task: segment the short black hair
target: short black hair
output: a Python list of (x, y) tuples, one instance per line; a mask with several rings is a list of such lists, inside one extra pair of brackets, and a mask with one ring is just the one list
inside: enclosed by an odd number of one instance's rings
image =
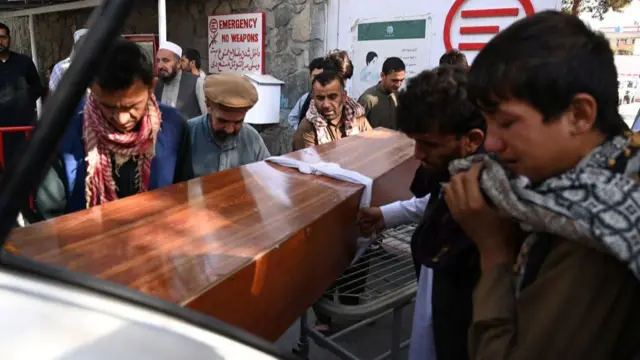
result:
[(197, 69), (200, 69), (202, 64), (201, 62), (201, 58), (200, 53), (196, 50), (192, 48), (188, 48), (184, 53), (184, 56), (190, 61), (194, 61)]
[(340, 72), (339, 65), (339, 64), (334, 58), (324, 57), (322, 61), (322, 67), (323, 71), (329, 71)]
[(618, 135), (628, 129), (618, 112), (618, 91), (617, 72), (608, 40), (602, 34), (592, 31), (577, 17), (554, 11), (544, 11), (517, 21), (490, 40), (474, 61), (470, 70), (469, 87), (470, 99), (486, 112), (491, 113), (496, 111), (501, 102), (514, 99), (526, 102), (542, 113), (546, 122), (552, 121), (568, 109), (574, 97), (580, 93), (590, 94), (597, 102), (597, 117), (595, 123), (596, 128), (607, 137)]
[(136, 79), (141, 81), (146, 85), (151, 85), (154, 79), (153, 64), (151, 60), (140, 46), (133, 42), (118, 37), (114, 42), (107, 53), (102, 67), (95, 77), (95, 83), (104, 91), (110, 92), (123, 90), (130, 88)]
[(311, 74), (314, 70), (323, 69), (324, 69), (324, 59), (323, 57), (319, 57), (312, 60), (309, 65), (309, 71)]
[(457, 66), (468, 67), (468, 62), (465, 54), (461, 53), (458, 49), (454, 49), (442, 55), (439, 61), (439, 65), (453, 65)]
[(330, 52), (327, 58), (334, 63), (340, 74), (345, 81), (349, 79), (353, 76), (354, 69), (353, 64), (347, 52), (343, 50), (335, 50)]
[(384, 62), (382, 68), (382, 72), (386, 75), (390, 74), (393, 72), (401, 72), (406, 70), (405, 64), (400, 58), (396, 57), (388, 57)]
[(366, 65), (369, 65), (374, 59), (378, 57), (377, 53), (372, 51), (371, 51), (366, 54)]
[(1, 22), (0, 23), (0, 29), (4, 29), (8, 37), (9, 36), (11, 36), (9, 27), (5, 24)]
[(486, 130), (486, 123), (479, 109), (467, 97), (467, 70), (459, 66), (443, 65), (430, 70), (426, 70), (414, 77), (409, 79), (405, 89), (399, 91), (397, 98), (397, 118), (399, 130), (407, 134), (416, 134), (435, 133), (462, 136), (474, 129)]
[(344, 88), (344, 84), (345, 82), (340, 73), (336, 71), (332, 70), (324, 70), (323, 72), (315, 76), (312, 82), (312, 86), (317, 82), (324, 86), (325, 86), (334, 81), (338, 80), (342, 88)]

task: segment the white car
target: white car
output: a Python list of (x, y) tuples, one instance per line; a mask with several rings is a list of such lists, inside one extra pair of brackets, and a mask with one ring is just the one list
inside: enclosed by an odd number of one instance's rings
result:
[(6, 253), (2, 257), (0, 268), (0, 316), (2, 323), (0, 342), (0, 359), (61, 360), (232, 360), (273, 360), (293, 357), (279, 356), (272, 344), (210, 317), (140, 293), (124, 287), (64, 269), (55, 268)]

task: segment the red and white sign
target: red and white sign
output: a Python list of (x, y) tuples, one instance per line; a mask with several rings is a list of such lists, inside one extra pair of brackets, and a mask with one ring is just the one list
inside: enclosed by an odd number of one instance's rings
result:
[(251, 73), (264, 74), (265, 26), (265, 14), (261, 12), (251, 13), (209, 16), (208, 21), (209, 63), (209, 73), (229, 72), (238, 73)]
[(443, 37), (445, 48), (448, 51), (455, 49), (462, 51), (477, 51), (481, 50), (489, 39), (518, 19), (535, 14), (534, 6), (530, 0), (509, 0), (491, 3), (496, 4), (500, 4), (500, 6), (494, 6), (480, 7), (473, 5), (474, 1), (464, 0), (456, 0), (448, 12), (446, 18), (444, 26)]

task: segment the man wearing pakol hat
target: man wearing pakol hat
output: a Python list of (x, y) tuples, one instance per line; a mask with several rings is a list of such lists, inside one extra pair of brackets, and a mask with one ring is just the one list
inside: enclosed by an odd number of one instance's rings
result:
[(188, 72), (183, 72), (180, 68), (180, 61), (182, 54), (182, 48), (174, 43), (170, 42), (162, 42), (159, 47), (156, 57), (157, 65), (157, 72), (159, 79), (155, 88), (155, 95), (158, 101), (176, 108), (186, 117), (190, 119), (207, 113), (203, 88), (204, 79), (201, 78)]
[(258, 93), (252, 83), (244, 76), (225, 73), (208, 76), (205, 81), (204, 88), (206, 98), (208, 113), (196, 118), (189, 120), (189, 126), (192, 150), (192, 162), (195, 176), (197, 177), (264, 160), (271, 155), (259, 133), (253, 127), (244, 125), (245, 114), (258, 102)]
[(62, 77), (69, 67), (75, 54), (81, 43), (80, 41), (83, 37), (89, 30), (84, 28), (76, 31), (73, 36), (74, 40), (74, 44), (70, 55), (66, 58), (57, 63), (52, 70), (49, 82), (49, 89), (51, 92), (54, 91)]

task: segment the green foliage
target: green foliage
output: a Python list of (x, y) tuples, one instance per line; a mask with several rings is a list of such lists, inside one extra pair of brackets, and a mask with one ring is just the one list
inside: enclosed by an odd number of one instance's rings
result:
[(599, 19), (603, 19), (604, 14), (610, 11), (615, 11), (620, 12), (634, 0), (562, 0), (562, 10), (569, 13), (576, 15), (587, 12), (592, 14), (593, 18)]

